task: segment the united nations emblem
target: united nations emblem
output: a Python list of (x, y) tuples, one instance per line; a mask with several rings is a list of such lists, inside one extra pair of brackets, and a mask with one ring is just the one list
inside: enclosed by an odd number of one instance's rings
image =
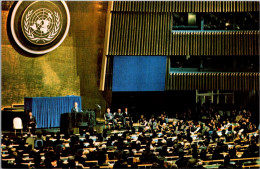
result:
[(15, 6), (14, 10), (12, 14), (11, 23), (11, 31), (15, 41), (21, 48), (30, 53), (37, 54), (43, 54), (51, 51), (58, 47), (62, 42), (65, 38), (67, 34), (69, 29), (70, 19), (68, 8), (64, 1), (37, 1), (33, 2), (23, 1), (19, 1)]
[(34, 3), (28, 7), (24, 13), (22, 19), (21, 24), (23, 32), (26, 38), (31, 42), (38, 45), (43, 45), (47, 44), (51, 42), (56, 38), (60, 31), (62, 27), (62, 20), (61, 16), (62, 16), (59, 10), (55, 4), (52, 5), (51, 8), (39, 8), (35, 10), (32, 8), (34, 4)]

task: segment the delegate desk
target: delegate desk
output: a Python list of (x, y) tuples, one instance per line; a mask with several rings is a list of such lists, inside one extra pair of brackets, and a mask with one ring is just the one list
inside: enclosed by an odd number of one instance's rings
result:
[(75, 113), (67, 113), (61, 114), (60, 127), (61, 134), (62, 133), (66, 133), (70, 131), (70, 129), (74, 128), (83, 127), (92, 127), (96, 125), (96, 122), (95, 111), (90, 111), (84, 110), (86, 111)]

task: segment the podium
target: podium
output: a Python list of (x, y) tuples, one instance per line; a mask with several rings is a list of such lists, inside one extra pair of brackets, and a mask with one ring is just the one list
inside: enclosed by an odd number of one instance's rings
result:
[(60, 127), (60, 132), (63, 133), (67, 133), (71, 130), (73, 130), (73, 133), (78, 134), (80, 126), (81, 127), (93, 127), (97, 124), (96, 123), (95, 111), (91, 111), (85, 110), (86, 111), (75, 113), (67, 113), (61, 114)]

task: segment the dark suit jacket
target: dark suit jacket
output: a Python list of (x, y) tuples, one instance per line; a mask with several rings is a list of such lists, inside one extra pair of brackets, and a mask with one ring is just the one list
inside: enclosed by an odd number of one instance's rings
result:
[(114, 118), (119, 118), (117, 119), (122, 120), (124, 118), (124, 114), (122, 113), (119, 114), (118, 111), (116, 114), (115, 112)]
[[(74, 106), (71, 110), (71, 113), (77, 113), (76, 108)], [(80, 108), (78, 106), (78, 112), (81, 112)]]
[(37, 124), (36, 121), (35, 117), (33, 115), (31, 119), (30, 116), (28, 116), (27, 123), (29, 126), (35, 125), (34, 126)]
[(128, 111), (126, 115), (126, 112), (124, 112), (123, 115), (125, 117), (131, 117), (131, 115)]

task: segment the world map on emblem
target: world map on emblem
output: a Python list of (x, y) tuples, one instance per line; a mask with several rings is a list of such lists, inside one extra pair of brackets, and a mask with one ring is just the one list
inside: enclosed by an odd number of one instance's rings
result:
[(50, 7), (47, 5), (43, 7), (40, 7), (36, 4), (38, 3), (34, 3), (28, 7), (23, 14), (21, 24), (22, 30), (24, 35), (27, 39), (29, 41), (34, 44), (39, 45), (45, 45), (51, 43), (58, 36), (60, 31), (62, 28), (62, 17), (61, 13), (56, 5), (51, 5)]

